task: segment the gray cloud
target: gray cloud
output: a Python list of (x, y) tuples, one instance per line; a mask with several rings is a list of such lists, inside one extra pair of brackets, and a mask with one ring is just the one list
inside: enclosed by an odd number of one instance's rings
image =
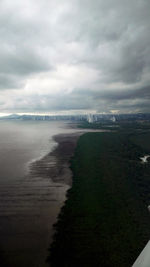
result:
[(1, 0), (0, 5), (0, 90), (0, 112), (29, 112), (73, 110), (95, 110), (98, 112), (109, 112), (114, 109), (123, 112), (129, 111), (134, 112), (150, 111), (149, 103), (150, 95), (150, 79), (149, 75), (150, 71), (150, 37), (149, 32), (150, 18), (149, 14), (150, 6), (150, 0), (130, 0), (125, 1), (115, 0), (109, 0), (105, 1), (99, 0), (92, 1), (86, 0), (81, 1), (77, 0), (47, 1), (49, 0), (28, 0), (24, 1), (14, 0), (12, 4), (6, 0)]
[(16, 75), (29, 75), (33, 73), (37, 73), (41, 71), (45, 71), (49, 69), (50, 69), (50, 65), (47, 64), (49, 63), (43, 62), (45, 61), (32, 51), (28, 51), (24, 49), (21, 49), (19, 52), (19, 49), (15, 49), (15, 51), (13, 51), (13, 49), (11, 51), (7, 51), (4, 53), (0, 55), (1, 60), (0, 65), (0, 72), (4, 74), (4, 73), (8, 74), (8, 73)]
[(12, 75), (6, 74), (2, 74), (1, 72), (0, 77), (0, 88), (1, 90), (10, 89), (19, 88), (21, 87), (23, 82), (18, 79), (17, 79)]

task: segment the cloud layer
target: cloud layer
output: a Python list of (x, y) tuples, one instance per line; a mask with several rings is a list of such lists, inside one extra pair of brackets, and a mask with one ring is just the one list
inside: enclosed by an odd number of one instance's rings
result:
[(106, 0), (108, 1), (97, 0), (93, 1), (89, 0), (57, 0), (53, 1), (45, 0), (26, 0), (22, 1), (16, 0), (12, 1), (6, 0), (1, 0), (0, 3), (0, 77), (0, 112), (49, 112), (60, 112), (64, 111), (69, 113), (77, 111), (86, 112), (96, 111), (97, 112), (109, 112), (117, 110), (120, 112), (150, 112), (150, 45), (150, 37), (149, 32), (150, 18), (149, 14), (150, 6), (150, 0), (128, 0), (124, 1), (116, 0)]

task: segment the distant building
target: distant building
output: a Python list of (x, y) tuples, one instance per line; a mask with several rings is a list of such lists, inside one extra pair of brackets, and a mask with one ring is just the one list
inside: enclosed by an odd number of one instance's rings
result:
[(114, 115), (111, 119), (112, 122), (116, 122), (116, 119)]
[(93, 123), (94, 121), (93, 115), (92, 114), (88, 114), (87, 116), (87, 120), (89, 123)]

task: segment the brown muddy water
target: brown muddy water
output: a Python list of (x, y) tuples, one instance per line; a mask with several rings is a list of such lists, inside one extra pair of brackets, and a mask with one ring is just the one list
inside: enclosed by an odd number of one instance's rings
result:
[(52, 225), (56, 222), (58, 214), (64, 202), (66, 193), (69, 186), (64, 180), (54, 179), (47, 170), (51, 167), (54, 169), (58, 166), (57, 158), (55, 153), (50, 154), (58, 144), (53, 140), (53, 135), (74, 133), (78, 130), (68, 128), (66, 122), (26, 121), (0, 121), (0, 266), (17, 267), (47, 267), (45, 261), (48, 255), (48, 249), (52, 239), (53, 229)]

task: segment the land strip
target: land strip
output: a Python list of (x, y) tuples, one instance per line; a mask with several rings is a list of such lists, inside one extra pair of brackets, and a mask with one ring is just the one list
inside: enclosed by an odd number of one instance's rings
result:
[(119, 133), (89, 133), (80, 137), (74, 156), (71, 163), (71, 167), (73, 174), (73, 182), (72, 187), (68, 192), (65, 204), (61, 211), (57, 224), (55, 226), (55, 232), (54, 241), (51, 247), (50, 261), (52, 267), (62, 266), (69, 267), (79, 266), (86, 267), (101, 266), (106, 267), (131, 267), (135, 260), (142, 250), (148, 241), (150, 236), (149, 221), (150, 219), (147, 207), (149, 199), (148, 197), (150, 177), (150, 165), (144, 166), (140, 162), (139, 158), (143, 152), (143, 148), (133, 143), (129, 135), (117, 132)]

